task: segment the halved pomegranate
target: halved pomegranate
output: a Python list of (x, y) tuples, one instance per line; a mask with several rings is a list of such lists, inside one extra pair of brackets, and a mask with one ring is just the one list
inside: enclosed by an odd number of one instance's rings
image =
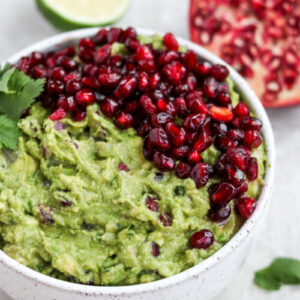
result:
[(300, 0), (190, 0), (190, 32), (191, 40), (198, 43), (219, 56), (236, 69), (248, 82), (266, 107), (279, 107), (300, 104)]

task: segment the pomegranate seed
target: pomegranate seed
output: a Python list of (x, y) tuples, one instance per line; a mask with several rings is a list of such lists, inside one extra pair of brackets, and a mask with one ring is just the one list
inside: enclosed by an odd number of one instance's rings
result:
[(198, 136), (198, 132), (186, 131), (186, 143), (189, 145), (193, 144), (196, 140)]
[(140, 108), (140, 104), (137, 100), (133, 100), (133, 101), (127, 103), (124, 109), (125, 112), (128, 113), (132, 113), (137, 112)]
[(118, 112), (120, 113), (117, 113), (114, 120), (117, 127), (121, 129), (126, 129), (132, 127), (133, 123), (133, 118), (131, 114), (123, 112)]
[(134, 91), (136, 88), (137, 84), (137, 80), (135, 77), (129, 76), (124, 76), (123, 78), (116, 89), (114, 93), (117, 98), (126, 98), (130, 96)]
[(155, 113), (156, 113), (156, 107), (150, 97), (144, 95), (140, 97), (139, 101), (145, 113), (150, 116)]
[(216, 205), (212, 207), (208, 214), (209, 219), (213, 221), (214, 222), (222, 224), (227, 220), (229, 219), (231, 212), (231, 208), (230, 204), (226, 204), (225, 206), (220, 206)]
[(242, 194), (243, 194), (248, 191), (248, 184), (246, 180), (242, 180), (241, 184), (237, 187), (236, 188), (236, 196), (238, 196)]
[(159, 73), (155, 72), (157, 73), (155, 73), (150, 76), (150, 81), (149, 79), (150, 84), (150, 88), (153, 89), (155, 89), (160, 81), (161, 78)]
[(110, 118), (112, 118), (115, 114), (118, 108), (118, 103), (113, 99), (109, 97), (100, 103), (101, 112), (102, 111), (104, 115)]
[(186, 97), (187, 102), (187, 106), (192, 112), (197, 113), (203, 113), (207, 115), (208, 114), (208, 110), (206, 106), (203, 101), (203, 93), (200, 91), (196, 91), (191, 93)]
[(152, 126), (157, 127), (165, 125), (169, 122), (173, 121), (173, 117), (166, 113), (162, 112), (157, 114), (152, 114), (151, 117), (151, 122)]
[(87, 47), (79, 47), (78, 55), (82, 62), (87, 63), (92, 63), (94, 61), (95, 51), (94, 49)]
[(168, 51), (160, 55), (157, 61), (157, 63), (159, 66), (163, 66), (168, 64), (171, 63), (171, 62), (179, 59), (179, 55), (178, 52), (172, 51)]
[(167, 103), (166, 101), (162, 99), (158, 99), (156, 103), (157, 108), (159, 111), (164, 112), (166, 111)]
[(172, 33), (166, 33), (163, 38), (163, 43), (165, 47), (169, 50), (177, 51), (178, 49), (178, 43), (176, 39)]
[(244, 173), (239, 169), (235, 167), (228, 164), (225, 167), (226, 176), (229, 182), (235, 187), (239, 187), (242, 182), (244, 177)]
[(200, 153), (204, 151), (212, 145), (213, 141), (213, 140), (210, 136), (206, 135), (203, 135), (194, 143), (193, 148), (193, 149), (199, 151)]
[(40, 64), (42, 64), (43, 63), (45, 59), (45, 55), (44, 53), (35, 51), (36, 52), (32, 52), (29, 57), (30, 60), (32, 65), (34, 66)]
[(85, 111), (77, 110), (76, 109), (74, 116), (75, 121), (78, 121), (79, 122), (85, 119), (86, 115), (86, 112)]
[(151, 123), (150, 125), (149, 119), (144, 119), (140, 125), (137, 132), (138, 132), (138, 135), (144, 137), (148, 134), (151, 128)]
[(131, 27), (128, 27), (128, 28), (124, 30), (121, 34), (121, 36), (120, 41), (123, 42), (128, 38), (133, 38), (133, 39), (137, 38), (137, 34), (135, 29)]
[(159, 149), (166, 150), (170, 149), (171, 145), (169, 141), (168, 137), (164, 129), (160, 127), (158, 128), (154, 128), (150, 130), (149, 135), (149, 139), (152, 144)]
[(188, 111), (186, 103), (184, 98), (183, 97), (179, 97), (174, 100), (174, 105), (176, 112), (179, 117), (183, 118), (187, 115)]
[(218, 64), (217, 64), (213, 66), (212, 67), (210, 71), (210, 75), (215, 79), (219, 81), (224, 81), (227, 77), (229, 75), (229, 71), (226, 66)]
[(230, 163), (238, 168), (243, 171), (245, 171), (247, 167), (249, 158), (246, 152), (243, 148), (229, 148), (226, 153), (228, 160)]
[(257, 179), (258, 175), (258, 163), (256, 158), (255, 157), (251, 157), (249, 160), (248, 165), (246, 171), (247, 178), (251, 181)]
[(197, 188), (201, 188), (205, 186), (207, 183), (212, 172), (212, 170), (211, 166), (205, 163), (204, 163), (198, 162), (200, 163), (195, 164), (191, 171), (190, 176), (195, 182)]
[(216, 136), (216, 137), (214, 141), (214, 144), (217, 149), (221, 151), (225, 151), (230, 148), (237, 146), (238, 143), (235, 141), (234, 141), (228, 137), (220, 135)]
[(193, 70), (196, 65), (197, 61), (197, 57), (195, 52), (191, 50), (189, 50), (184, 53), (183, 53), (181, 57), (182, 61), (182, 62), (187, 69), (188, 70)]
[(206, 118), (205, 114), (199, 113), (195, 114), (191, 114), (186, 117), (183, 124), (184, 128), (185, 128), (192, 131), (198, 131), (204, 123), (204, 122)]
[(218, 89), (219, 85), (217, 81), (212, 77), (207, 77), (204, 79), (203, 86), (203, 91), (206, 96), (210, 98), (216, 98), (216, 97), (218, 93)]
[(99, 45), (103, 44), (107, 42), (107, 30), (105, 29), (101, 29), (101, 31), (100, 29), (96, 35), (92, 37), (92, 41), (93, 41), (95, 45)]
[(148, 73), (153, 72), (156, 70), (156, 66), (154, 60), (142, 60), (138, 61), (138, 63), (139, 69)]
[(230, 129), (227, 134), (227, 135), (230, 139), (238, 141), (242, 141), (244, 139), (244, 135), (245, 135), (244, 131), (240, 129)]
[[(49, 57), (46, 59), (45, 66), (48, 68), (52, 68), (54, 67), (56, 63), (56, 59), (53, 57)], [(20, 68), (18, 64), (18, 68), (20, 71)]]
[(159, 247), (156, 243), (152, 242), (152, 254), (154, 257), (158, 257), (160, 254), (160, 252)]
[(175, 172), (177, 177), (181, 179), (185, 179), (189, 177), (190, 175), (191, 170), (191, 166), (189, 164), (182, 162), (180, 162), (176, 167)]
[(76, 51), (74, 46), (70, 46), (68, 47), (62, 48), (62, 49), (57, 52), (56, 51), (55, 57), (58, 58), (60, 56), (66, 56), (71, 58), (75, 56)]
[(246, 218), (247, 220), (252, 215), (256, 207), (256, 201), (255, 199), (244, 195), (244, 196), (239, 197), (236, 201), (236, 203), (238, 210), (242, 217)]
[(77, 104), (83, 107), (84, 107), (94, 102), (95, 101), (95, 97), (92, 91), (93, 90), (87, 89), (83, 89), (76, 93), (75, 99)]
[(152, 197), (148, 197), (146, 200), (146, 205), (151, 211), (158, 212), (159, 208), (158, 204), (157, 199)]
[(57, 58), (56, 63), (57, 65), (62, 67), (66, 69), (68, 71), (72, 71), (76, 69), (77, 65), (75, 61), (68, 57), (64, 56), (61, 56)]
[(64, 82), (66, 83), (70, 81), (71, 80), (80, 80), (81, 78), (81, 73), (80, 73), (77, 71), (73, 71), (69, 73), (64, 77)]
[(114, 43), (118, 41), (119, 41), (120, 38), (122, 34), (123, 30), (120, 28), (110, 28), (107, 33), (107, 42), (110, 44)]
[(154, 153), (154, 147), (150, 141), (149, 136), (146, 136), (144, 140), (143, 145), (142, 151), (144, 156), (147, 160), (152, 160)]
[(58, 80), (63, 81), (66, 74), (66, 71), (61, 67), (57, 67), (53, 68), (50, 72), (50, 77), (54, 80)]
[(101, 85), (105, 87), (112, 87), (117, 86), (121, 79), (121, 76), (119, 74), (115, 73), (107, 73), (105, 74), (100, 74), (98, 77), (98, 79)]
[(128, 49), (135, 51), (140, 47), (140, 43), (137, 39), (133, 38), (127, 38), (124, 42), (124, 43)]
[(163, 214), (161, 214), (159, 218), (159, 219), (161, 222), (165, 227), (167, 226), (171, 226), (172, 224), (172, 218), (169, 214), (165, 213)]
[(212, 132), (214, 136), (218, 135), (225, 136), (227, 134), (228, 130), (226, 123), (220, 122), (216, 122), (218, 123), (213, 123), (212, 126)]
[(32, 77), (35, 79), (39, 78), (43, 78), (47, 77), (47, 70), (41, 67), (35, 66), (32, 70)]
[(210, 74), (210, 72), (212, 67), (211, 63), (207, 62), (200, 62), (202, 63), (196, 64), (195, 69), (195, 73), (200, 76), (205, 76), (209, 74)]
[(250, 112), (248, 107), (246, 103), (242, 102), (241, 102), (237, 104), (233, 111), (235, 116), (240, 117), (249, 116)]
[(179, 127), (175, 122), (168, 122), (166, 126), (166, 132), (170, 139), (173, 145), (178, 146), (176, 147), (184, 145), (185, 141), (186, 135), (185, 131), (183, 127)]
[(105, 62), (106, 62), (110, 55), (111, 51), (111, 46), (110, 44), (106, 44), (98, 50), (95, 54), (94, 61), (99, 65), (104, 63)]
[(87, 38), (83, 38), (79, 40), (79, 47), (86, 47), (93, 48), (95, 47), (94, 43), (91, 39)]
[(231, 110), (231, 109), (224, 107), (220, 107), (212, 105), (209, 109), (210, 110), (210, 114), (213, 120), (223, 122), (230, 122), (233, 118), (233, 114)]
[(153, 157), (153, 161), (155, 165), (159, 170), (164, 171), (169, 171), (174, 169), (175, 167), (175, 163), (173, 159), (160, 152), (155, 152)]
[(172, 154), (175, 158), (180, 159), (182, 159), (186, 157), (189, 151), (189, 147), (187, 146), (181, 146), (179, 147), (174, 147), (172, 150)]
[(245, 135), (243, 143), (244, 146), (252, 149), (255, 148), (259, 147), (262, 143), (263, 140), (259, 132), (260, 131), (254, 130), (246, 130), (245, 133)]
[(153, 60), (154, 58), (154, 56), (151, 50), (148, 46), (139, 46), (136, 51), (136, 57), (137, 61), (146, 60)]
[(67, 81), (65, 85), (65, 89), (68, 94), (75, 94), (81, 90), (82, 89), (82, 85), (78, 80), (74, 79)]
[(63, 110), (65, 109), (59, 108), (53, 112), (49, 117), (52, 121), (60, 120), (64, 118), (66, 116), (66, 112)]
[(82, 80), (83, 85), (85, 85), (87, 87), (95, 89), (99, 89), (100, 87), (100, 85), (98, 81), (95, 77), (83, 77)]
[(129, 172), (129, 169), (127, 165), (122, 163), (119, 163), (118, 166), (118, 170), (121, 171)]
[(170, 83), (175, 85), (179, 83), (184, 76), (186, 71), (185, 67), (180, 63), (176, 61), (174, 61), (168, 64), (163, 68), (163, 72), (166, 77), (166, 78), (168, 81)]
[(216, 101), (219, 105), (224, 106), (229, 106), (227, 105), (231, 104), (231, 99), (229, 93), (221, 92), (219, 92), (217, 96)]
[(29, 73), (31, 66), (31, 60), (27, 57), (22, 57), (20, 61), (18, 62), (17, 67), (19, 71), (23, 71), (25, 74), (29, 74)]
[(189, 242), (189, 243), (192, 248), (201, 249), (208, 249), (214, 242), (214, 238), (213, 233), (209, 230), (205, 229), (201, 229), (203, 230), (196, 232), (190, 237)]
[(215, 190), (211, 192), (210, 197), (211, 201), (214, 203), (221, 205), (225, 205), (233, 199), (235, 195), (235, 190), (234, 186), (229, 183), (225, 182), (223, 182), (217, 185)]
[(227, 163), (227, 156), (224, 154), (220, 156), (217, 160), (214, 166), (214, 172), (218, 175), (223, 176), (225, 172), (225, 170)]
[(47, 83), (47, 92), (49, 95), (53, 95), (62, 93), (64, 90), (64, 83), (58, 80), (54, 80), (50, 79)]
[(74, 111), (76, 110), (76, 106), (75, 101), (73, 96), (70, 96), (60, 95), (57, 100), (57, 104), (56, 102), (58, 108), (62, 108), (63, 110), (67, 112)]
[(145, 72), (139, 72), (139, 89), (142, 91), (146, 91), (148, 89), (149, 85), (149, 77), (147, 73)]
[(187, 158), (188, 162), (193, 165), (203, 160), (202, 159), (200, 152), (199, 152), (195, 150), (190, 150), (192, 151), (189, 151)]

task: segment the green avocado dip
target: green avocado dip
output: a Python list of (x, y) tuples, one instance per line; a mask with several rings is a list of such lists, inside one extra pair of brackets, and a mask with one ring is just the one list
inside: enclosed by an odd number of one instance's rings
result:
[[(206, 217), (210, 207), (208, 187), (219, 179), (212, 178), (204, 188), (197, 189), (192, 179), (178, 179), (173, 172), (160, 173), (142, 154), (143, 139), (137, 135), (135, 129), (119, 130), (110, 119), (103, 116), (97, 103), (87, 107), (87, 117), (78, 123), (69, 116), (59, 121), (52, 121), (48, 118), (50, 113), (38, 102), (31, 107), (29, 115), (19, 121), (18, 125), (22, 133), (17, 151), (13, 152), (4, 148), (0, 152), (0, 247), (8, 255), (19, 262), (41, 273), (72, 282), (99, 285), (127, 285), (149, 282), (171, 276), (198, 264), (224, 246), (239, 229), (243, 223), (242, 218), (237, 215), (234, 208), (228, 221), (219, 225)], [(266, 155), (264, 143), (251, 153), (258, 160), (259, 172), (258, 179), (249, 183), (248, 195), (257, 199), (264, 182), (263, 178), (266, 170)], [(192, 249), (189, 244), (189, 237), (196, 231), (203, 228), (208, 229), (213, 233), (215, 241), (208, 249)], [(212, 145), (202, 155), (204, 161), (212, 165), (221, 153)], [(149, 199), (160, 205), (158, 211), (151, 210), (146, 206)], [(229, 81), (233, 102), (237, 103), (239, 96), (233, 89), (232, 81)], [(172, 216), (172, 222), (164, 227), (163, 219)], [(159, 256), (152, 253), (159, 248)]]

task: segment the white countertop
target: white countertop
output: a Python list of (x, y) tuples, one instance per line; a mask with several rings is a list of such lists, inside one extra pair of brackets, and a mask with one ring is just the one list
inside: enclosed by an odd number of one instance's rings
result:
[[(252, 282), (254, 271), (263, 267), (269, 263), (273, 257), (286, 256), (300, 258), (300, 240), (299, 236), (300, 200), (299, 194), (300, 174), (300, 106), (298, 107), (273, 110), (268, 110), (268, 114), (271, 120), (275, 134), (277, 154), (277, 162), (275, 186), (274, 194), (266, 226), (262, 232), (258, 242), (254, 247), (240, 274), (238, 274), (231, 284), (217, 299), (228, 300), (253, 300), (277, 300), (286, 299), (293, 300), (300, 299), (300, 287), (285, 286), (278, 292), (266, 292), (256, 287)], [(39, 40), (55, 34), (57, 32), (37, 13), (33, 0), (0, 0), (0, 62), (24, 47)], [(188, 38), (187, 13), (189, 0), (133, 0), (131, 8), (120, 24), (153, 29), (159, 31), (171, 31), (181, 37)], [(10, 298), (0, 291), (0, 300), (12, 300)]]

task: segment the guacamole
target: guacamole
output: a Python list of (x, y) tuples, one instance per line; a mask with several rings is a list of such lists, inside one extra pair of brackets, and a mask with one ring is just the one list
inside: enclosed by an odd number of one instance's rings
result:
[[(14, 153), (3, 149), (0, 155), (0, 230), (2, 250), (17, 261), (35, 270), (54, 277), (70, 281), (100, 285), (124, 285), (148, 282), (176, 274), (199, 263), (222, 247), (241, 226), (241, 220), (233, 211), (227, 224), (219, 225), (210, 221), (205, 217), (210, 207), (207, 188), (197, 189), (192, 179), (181, 180), (171, 173), (160, 173), (151, 162), (145, 160), (142, 153), (142, 138), (138, 136), (133, 129), (122, 131), (116, 129), (112, 122), (104, 117), (96, 104), (87, 108), (87, 118), (81, 122), (76, 122), (67, 117), (61, 121), (54, 122), (48, 119), (48, 112), (38, 103), (31, 108), (30, 115), (20, 121), (19, 126), (24, 133), (19, 142), (19, 150)], [(189, 249), (188, 236), (199, 228), (211, 229), (215, 237), (215, 244), (207, 250)], [(265, 169), (265, 148), (261, 146), (252, 153), (259, 161), (260, 178), (251, 183), (248, 194), (253, 197), (258, 197)], [(159, 199), (159, 213), (147, 209), (146, 200), (149, 196)], [(165, 213), (171, 214), (173, 218), (172, 226), (164, 227), (158, 216)], [(203, 159), (213, 160), (218, 154), (215, 148), (211, 145)], [(160, 255), (156, 257), (152, 255), (152, 246), (158, 244)]]
[[(23, 134), (19, 139), (19, 149), (14, 152), (4, 148), (0, 150), (0, 248), (8, 255), (19, 262), (39, 272), (63, 280), (79, 283), (97, 285), (127, 285), (149, 282), (171, 276), (198, 264), (224, 246), (242, 225), (243, 221), (232, 206), (230, 218), (221, 224), (211, 221), (207, 216), (210, 206), (209, 187), (220, 180), (212, 177), (204, 188), (198, 188), (192, 179), (180, 179), (172, 172), (160, 172), (151, 161), (146, 160), (142, 152), (143, 138), (132, 128), (120, 131), (111, 120), (103, 115), (98, 104), (88, 105), (85, 120), (75, 122), (69, 114), (61, 120), (55, 122), (49, 118), (50, 112), (38, 102), (31, 107), (29, 115), (19, 121), (18, 125)], [(259, 170), (258, 179), (249, 182), (247, 195), (257, 199), (264, 182), (263, 178), (266, 170), (266, 155), (264, 143), (252, 151), (252, 156), (257, 158)], [(207, 249), (193, 249), (189, 244), (189, 238), (196, 231), (203, 228), (210, 230), (214, 236), (214, 244)], [(204, 162), (213, 165), (221, 153), (213, 145), (201, 154)], [(239, 95), (234, 90), (232, 81), (228, 80), (233, 107), (239, 102)], [(124, 45), (115, 43), (111, 49), (115, 54), (124, 51)], [(161, 47), (161, 37), (157, 46), (154, 39), (145, 38), (144, 43), (153, 42), (155, 48)]]

